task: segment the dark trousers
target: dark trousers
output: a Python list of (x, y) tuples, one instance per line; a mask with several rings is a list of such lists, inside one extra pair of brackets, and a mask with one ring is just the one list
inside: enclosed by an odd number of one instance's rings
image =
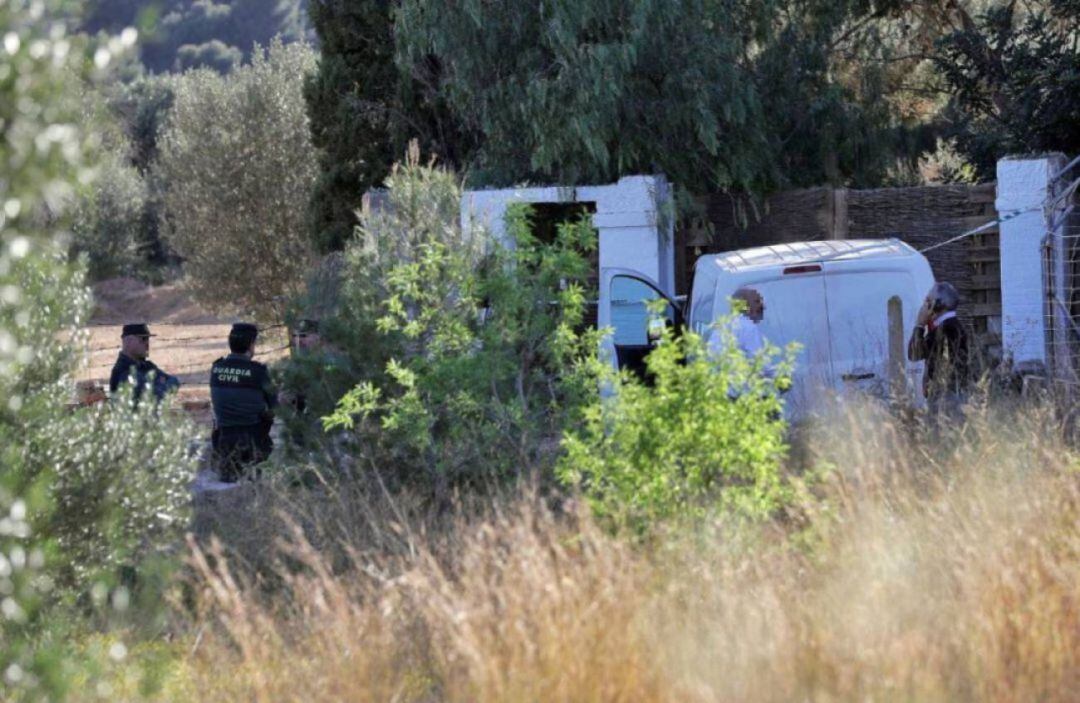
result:
[(273, 444), (269, 433), (270, 423), (261, 423), (256, 425), (244, 427), (228, 427), (216, 429), (213, 439), (213, 455), (222, 482), (235, 482), (246, 476), (251, 468), (269, 459)]

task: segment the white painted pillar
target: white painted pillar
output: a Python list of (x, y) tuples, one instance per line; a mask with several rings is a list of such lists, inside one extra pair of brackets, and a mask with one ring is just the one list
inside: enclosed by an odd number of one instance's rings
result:
[(582, 187), (577, 189), (578, 200), (596, 202), (596, 211), (593, 221), (599, 232), (599, 263), (601, 271), (610, 268), (622, 268), (634, 270), (655, 281), (666, 294), (674, 296), (674, 207), (670, 185), (661, 176), (631, 176), (622, 178), (615, 184), (606, 186)]
[(1054, 176), (1065, 164), (1065, 158), (1059, 153), (1036, 157), (1007, 157), (997, 163), (997, 192), (996, 207), (999, 217), (1006, 218), (1000, 225), (1000, 238), (1003, 347), (1015, 364), (1039, 363), (1048, 368), (1050, 364), (1044, 271), (1044, 247), (1049, 224), (1045, 210)]

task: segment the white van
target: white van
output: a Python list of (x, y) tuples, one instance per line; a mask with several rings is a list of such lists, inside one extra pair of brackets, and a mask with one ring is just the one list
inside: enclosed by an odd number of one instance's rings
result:
[(935, 280), (926, 257), (899, 240), (845, 240), (790, 243), (702, 256), (696, 263), (690, 297), (683, 306), (661, 292), (656, 283), (629, 269), (606, 269), (600, 272), (605, 293), (598, 311), (598, 326), (613, 329), (604, 342), (609, 359), (620, 367), (639, 371), (649, 350), (647, 302), (661, 298), (667, 301), (666, 315), (671, 325), (686, 325), (706, 337), (714, 332), (714, 321), (730, 312), (730, 297), (739, 287), (753, 287), (763, 296), (766, 310), (760, 328), (767, 341), (781, 348), (795, 341), (802, 347), (797, 355), (792, 389), (786, 396), (787, 414), (792, 420), (806, 415), (827, 389), (842, 393), (853, 388), (878, 394), (918, 388), (921, 362), (907, 362), (905, 345), (917, 312)]

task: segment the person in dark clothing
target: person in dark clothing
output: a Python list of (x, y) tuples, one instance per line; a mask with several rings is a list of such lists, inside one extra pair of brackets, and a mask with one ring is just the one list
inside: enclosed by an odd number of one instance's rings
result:
[(115, 398), (121, 386), (129, 382), (132, 386), (132, 396), (136, 405), (141, 398), (149, 382), (154, 396), (157, 402), (164, 398), (165, 394), (180, 387), (180, 383), (177, 378), (163, 371), (147, 358), (149, 353), (151, 334), (147, 324), (124, 324), (121, 335), (122, 347), (110, 376), (110, 396)]
[(210, 380), (211, 400), (215, 427), (212, 439), (214, 456), (222, 482), (234, 482), (245, 476), (250, 468), (265, 461), (271, 453), (273, 446), (270, 434), (278, 398), (272, 386), (268, 367), (253, 360), (258, 330), (253, 324), (239, 323), (233, 326), (228, 339), (230, 354), (215, 361), (211, 367)]
[(908, 356), (911, 361), (926, 360), (922, 386), (932, 413), (937, 414), (941, 412), (954, 416), (960, 412), (970, 380), (970, 366), (968, 337), (956, 315), (956, 309), (959, 303), (959, 294), (951, 284), (942, 282), (933, 286), (917, 316), (916, 323), (908, 344)]
[[(310, 357), (320, 348), (321, 344), (318, 321), (310, 319), (302, 319), (297, 324), (292, 336), (291, 354), (296, 357)], [(299, 391), (293, 394), (291, 401), (298, 414), (303, 414), (306, 409), (307, 401), (305, 392)]]

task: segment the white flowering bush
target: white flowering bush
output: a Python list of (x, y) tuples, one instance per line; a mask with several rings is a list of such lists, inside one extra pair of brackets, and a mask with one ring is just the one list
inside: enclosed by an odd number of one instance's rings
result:
[(158, 423), (150, 405), (137, 411), (123, 406), (81, 412), (68, 407), (74, 390), (71, 372), (77, 360), (90, 299), (82, 271), (69, 263), (66, 207), (79, 184), (92, 184), (99, 139), (79, 122), (79, 76), (106, 68), (114, 54), (135, 41), (132, 33), (92, 46), (68, 36), (64, 20), (71, 8), (60, 0), (0, 1), (0, 125), (5, 136), (0, 145), (0, 537), (0, 699), (62, 698), (73, 663), (63, 650), (80, 611), (65, 607), (115, 583), (115, 566), (122, 565), (135, 575), (145, 556), (166, 551), (184, 526), (182, 478), (192, 467), (185, 454), (186, 430), (163, 413)]

